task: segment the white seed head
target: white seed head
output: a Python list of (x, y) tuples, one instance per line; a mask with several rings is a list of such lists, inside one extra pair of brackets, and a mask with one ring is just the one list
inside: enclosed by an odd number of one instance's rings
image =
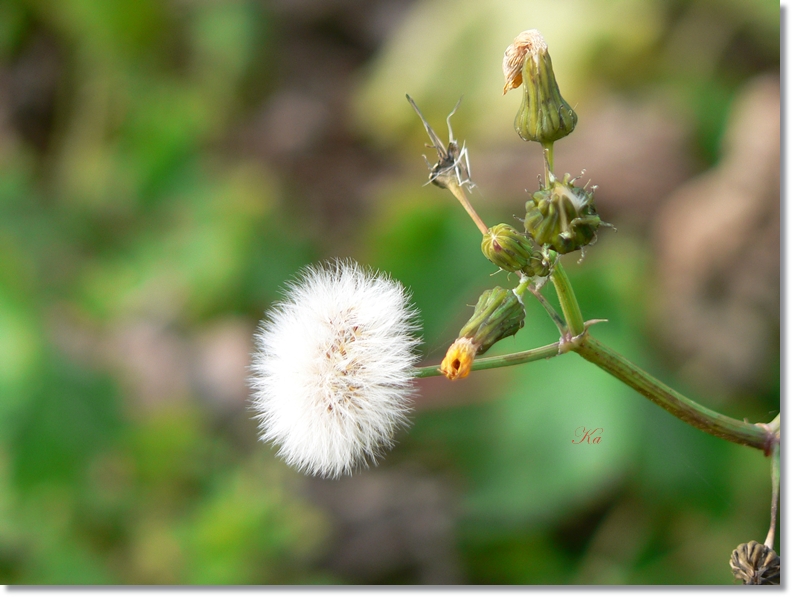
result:
[(416, 362), (415, 311), (403, 286), (386, 275), (369, 271), (350, 261), (337, 261), (323, 266), (306, 268), (288, 288), (284, 300), (273, 306), (257, 332), (252, 365), (253, 408), (260, 425), (261, 439), (279, 445), (279, 455), (290, 465), (306, 473), (329, 477), (337, 477), (374, 462), (383, 450), (391, 446), (396, 428), (407, 423), (412, 388), (412, 369)]

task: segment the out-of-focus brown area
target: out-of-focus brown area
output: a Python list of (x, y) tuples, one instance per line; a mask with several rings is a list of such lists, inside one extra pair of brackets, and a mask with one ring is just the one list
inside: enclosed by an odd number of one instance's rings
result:
[(725, 131), (721, 158), (716, 166), (682, 186), (669, 197), (654, 224), (658, 270), (657, 290), (658, 310), (656, 329), (689, 382), (705, 392), (722, 399), (763, 388), (769, 375), (775, 374), (775, 359), (780, 341), (780, 86), (777, 77), (765, 76), (750, 81), (737, 97)]

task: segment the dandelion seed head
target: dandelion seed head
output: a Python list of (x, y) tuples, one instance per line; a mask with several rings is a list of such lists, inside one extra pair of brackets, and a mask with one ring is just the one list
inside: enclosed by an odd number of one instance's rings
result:
[(274, 305), (258, 329), (252, 365), (253, 408), (260, 425), (261, 439), (279, 446), (279, 455), (290, 465), (306, 473), (329, 477), (337, 477), (374, 462), (392, 444), (395, 431), (407, 422), (412, 391), (412, 369), (416, 361), (416, 311), (410, 306), (408, 293), (401, 284), (385, 275), (369, 271), (350, 261), (337, 261), (323, 266), (306, 268), (287, 288), (285, 299)]

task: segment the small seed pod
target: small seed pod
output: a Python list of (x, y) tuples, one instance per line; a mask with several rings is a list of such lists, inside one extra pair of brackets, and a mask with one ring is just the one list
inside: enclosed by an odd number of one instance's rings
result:
[(734, 577), (748, 585), (780, 585), (780, 558), (774, 550), (763, 544), (753, 541), (739, 545), (732, 553), (730, 563)]
[(515, 119), (515, 129), (524, 141), (535, 141), (543, 144), (551, 143), (568, 135), (574, 130), (577, 122), (577, 115), (561, 95), (556, 80), (546, 42), (540, 32), (534, 29), (521, 33), (506, 50), (503, 61), (503, 69), (506, 81), (504, 93), (523, 84), (523, 96), (522, 103)]
[(525, 310), (523, 304), (513, 291), (496, 287), (482, 293), (474, 310), (474, 314), (462, 328), (457, 339), (449, 348), (440, 366), (441, 372), (450, 380), (461, 379), (469, 374), (475, 356), (484, 353), (499, 340), (514, 334), (524, 326)]
[(539, 276), (545, 276), (549, 274), (549, 264), (535, 245), (532, 240), (512, 227), (506, 224), (499, 224), (489, 229), (488, 234), (483, 236), (481, 247), (483, 254), (494, 264), (505, 271), (514, 272), (520, 272), (530, 277)]
[(545, 245), (562, 254), (574, 251), (591, 243), (595, 239), (597, 230), (601, 222), (593, 202), (593, 192), (581, 187), (575, 187), (567, 173), (562, 181), (552, 180), (549, 187), (535, 192), (526, 204), (526, 217), (524, 222), (526, 233), (540, 245)]

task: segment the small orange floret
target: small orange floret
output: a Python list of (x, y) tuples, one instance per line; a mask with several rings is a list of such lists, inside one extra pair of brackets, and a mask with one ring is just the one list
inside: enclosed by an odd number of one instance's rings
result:
[(467, 377), (470, 372), (478, 347), (470, 338), (463, 337), (456, 340), (449, 348), (440, 366), (440, 371), (450, 380), (461, 379)]

